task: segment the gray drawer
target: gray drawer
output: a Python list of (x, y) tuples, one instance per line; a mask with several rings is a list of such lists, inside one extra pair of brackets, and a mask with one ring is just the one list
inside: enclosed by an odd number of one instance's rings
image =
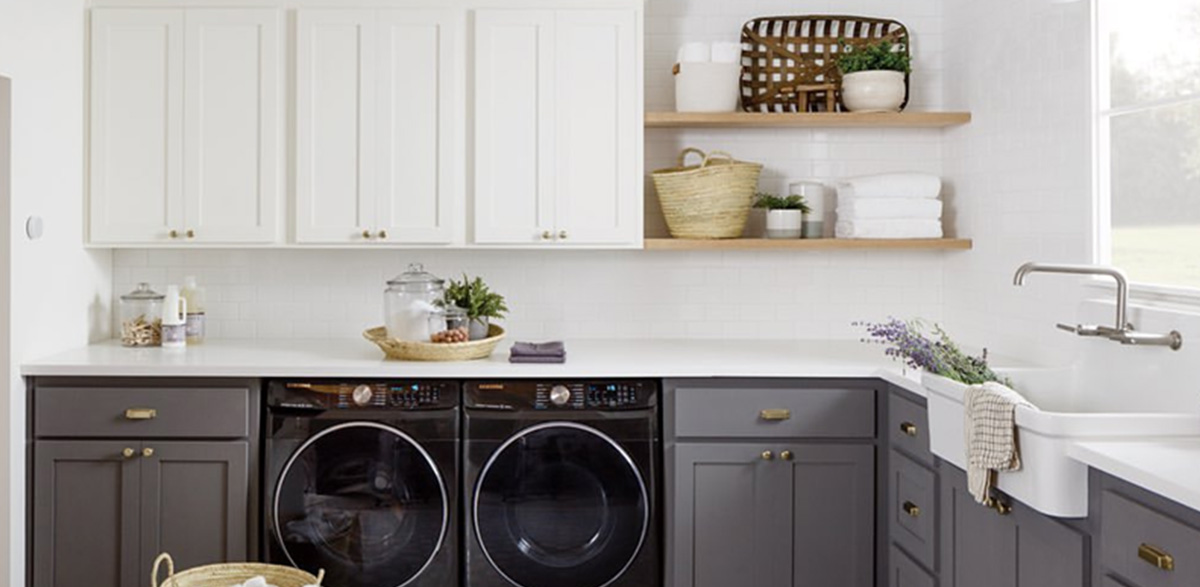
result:
[(907, 399), (896, 393), (890, 395), (887, 429), (891, 447), (902, 451), (917, 460), (928, 465), (933, 465), (935, 456), (931, 453), (928, 433), (928, 416), (926, 408)]
[(96, 437), (153, 438), (242, 438), (250, 435), (250, 391), (244, 387), (137, 388), (38, 387), (34, 395), (35, 418), (34, 433), (37, 437), (82, 438)]
[(890, 551), (888, 587), (936, 587), (936, 582), (934, 578), (914, 562), (904, 553), (894, 547)]
[(889, 517), (890, 534), (894, 543), (909, 553), (919, 562), (929, 568), (934, 568), (936, 545), (937, 512), (936, 507), (936, 478), (934, 473), (898, 452), (892, 450), (889, 461)]
[(675, 404), (676, 435), (680, 437), (765, 438), (874, 438), (875, 396), (873, 389), (797, 388), (677, 388)]
[[(1106, 491), (1102, 497), (1101, 560), (1108, 570), (1143, 587), (1194, 587), (1200, 583), (1200, 531), (1110, 491)], [(1142, 553), (1151, 559), (1155, 553), (1169, 557), (1174, 566), (1173, 570), (1165, 570), (1142, 558)]]

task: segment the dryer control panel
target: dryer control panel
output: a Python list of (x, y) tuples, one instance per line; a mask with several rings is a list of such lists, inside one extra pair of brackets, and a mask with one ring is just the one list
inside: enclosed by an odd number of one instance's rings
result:
[(272, 407), (303, 409), (370, 410), (416, 410), (455, 407), (458, 403), (458, 386), (456, 382), (434, 381), (339, 381), (298, 381), (272, 382), (268, 396), (268, 405)]
[(465, 407), (476, 409), (493, 410), (572, 411), (576, 410), (611, 411), (646, 409), (656, 405), (658, 384), (655, 380), (531, 380), (501, 381), (473, 381), (466, 384)]

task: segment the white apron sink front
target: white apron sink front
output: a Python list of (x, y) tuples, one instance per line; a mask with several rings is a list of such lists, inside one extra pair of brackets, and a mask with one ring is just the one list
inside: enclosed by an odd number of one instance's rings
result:
[[(1200, 396), (1186, 383), (1170, 376), (1173, 369), (1153, 369), (1142, 363), (1137, 370), (1112, 368), (1022, 369), (1005, 370), (1002, 374), (1012, 379), (1013, 387), (1040, 409), (1018, 407), (1015, 415), (1023, 468), (1016, 472), (999, 472), (997, 487), (1008, 495), (1045, 514), (1063, 518), (1083, 518), (1088, 514), (1088, 483), (1087, 466), (1066, 456), (1069, 445), (1079, 441), (1150, 439), (1200, 437)], [(922, 381), (928, 392), (929, 425), (932, 451), (943, 460), (966, 470), (963, 397), (967, 386), (940, 376), (925, 374)], [(1158, 355), (1173, 360), (1170, 355)]]

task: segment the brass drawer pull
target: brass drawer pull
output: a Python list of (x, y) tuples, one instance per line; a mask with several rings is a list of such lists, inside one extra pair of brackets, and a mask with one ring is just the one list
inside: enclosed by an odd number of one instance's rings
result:
[(920, 508), (916, 505), (909, 501), (905, 501), (902, 505), (902, 508), (905, 513), (911, 517), (915, 518), (919, 517), (921, 512)]
[(154, 449), (149, 447), (147, 447), (142, 449), (142, 456), (146, 458), (152, 457), (154, 454)]
[(1149, 564), (1161, 570), (1168, 571), (1173, 571), (1175, 567), (1173, 556), (1158, 547), (1144, 543), (1138, 547), (1138, 557)]
[(148, 408), (131, 408), (126, 410), (124, 415), (127, 420), (150, 420), (157, 417), (157, 413), (156, 409)]
[(783, 450), (779, 455), (782, 460), (790, 462), (794, 460), (794, 455), (792, 451), (788, 450)]
[(764, 409), (766, 410), (761, 410), (759, 416), (761, 420), (768, 421), (785, 421), (791, 419), (791, 413), (790, 409)]
[(904, 422), (900, 424), (900, 429), (902, 433), (910, 437), (916, 437), (918, 434), (918, 427), (914, 424), (910, 422)]
[(773, 460), (774, 456), (773, 452), (769, 450), (761, 452), (761, 459), (765, 461), (769, 461)]
[(122, 456), (127, 459), (134, 457), (135, 452), (133, 448), (124, 448), (122, 452)]

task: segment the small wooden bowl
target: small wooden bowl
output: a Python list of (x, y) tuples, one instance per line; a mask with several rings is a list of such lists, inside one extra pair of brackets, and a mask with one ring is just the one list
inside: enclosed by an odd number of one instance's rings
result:
[(489, 324), (488, 338), (460, 343), (441, 343), (404, 341), (388, 338), (385, 326), (364, 330), (363, 337), (381, 347), (388, 359), (415, 361), (461, 361), (485, 359), (493, 353), (498, 344), (505, 336), (504, 330), (496, 324)]

